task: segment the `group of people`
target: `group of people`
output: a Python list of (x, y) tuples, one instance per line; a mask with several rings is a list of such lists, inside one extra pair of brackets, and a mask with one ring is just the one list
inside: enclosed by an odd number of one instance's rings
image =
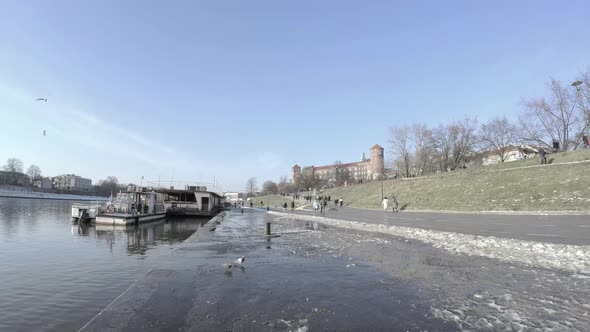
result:
[[(284, 202), (283, 207), (283, 212), (285, 212), (286, 211), (288, 207), (288, 203), (286, 202)], [(293, 200), (291, 203), (291, 212), (293, 212), (295, 208), (295, 203)]]
[[(318, 213), (318, 212), (323, 215), (325, 212), (329, 204), (332, 200), (331, 196), (319, 196), (314, 200), (313, 207), (314, 213)], [(334, 198), (333, 203), (334, 201), (334, 209), (339, 206), (342, 207), (343, 205), (343, 199), (341, 198)]]
[[(399, 212), (399, 204), (395, 195), (392, 195), (391, 197), (391, 201), (392, 211), (395, 212)], [(384, 210), (388, 210), (389, 205), (389, 201), (387, 197), (384, 197), (382, 204)]]

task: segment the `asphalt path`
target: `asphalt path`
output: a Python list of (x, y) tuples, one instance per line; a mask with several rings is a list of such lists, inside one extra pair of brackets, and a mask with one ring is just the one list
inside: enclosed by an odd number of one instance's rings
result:
[[(590, 216), (586, 215), (512, 215), (480, 214), (408, 212), (403, 211), (395, 213), (390, 209), (386, 211), (381, 210), (340, 207), (335, 208), (331, 203), (323, 216), (330, 218), (380, 224), (420, 228), (424, 229), (487, 236), (553, 243), (577, 245), (590, 245)], [(288, 213), (314, 215), (312, 210), (303, 209), (287, 210)], [(281, 213), (283, 209), (272, 209)]]

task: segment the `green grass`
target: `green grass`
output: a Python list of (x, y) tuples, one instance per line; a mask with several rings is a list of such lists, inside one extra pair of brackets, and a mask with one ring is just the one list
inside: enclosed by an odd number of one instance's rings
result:
[[(496, 210), (503, 211), (590, 211), (590, 162), (567, 164), (559, 163), (586, 161), (590, 160), (590, 150), (578, 151), (547, 155), (550, 165), (539, 167), (528, 167), (540, 164), (538, 158), (531, 160), (510, 162), (499, 165), (462, 170), (433, 176), (399, 180), (387, 180), (383, 182), (385, 196), (396, 195), (401, 207), (407, 210), (441, 210), (474, 211)], [(381, 182), (377, 181), (369, 183), (325, 190), (322, 194), (334, 197), (343, 197), (345, 204), (355, 207), (378, 208), (381, 202)]]

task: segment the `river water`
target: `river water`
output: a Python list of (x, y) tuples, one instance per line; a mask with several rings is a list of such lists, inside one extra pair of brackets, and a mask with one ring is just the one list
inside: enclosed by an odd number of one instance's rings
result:
[(134, 282), (157, 264), (160, 258), (168, 253), (205, 223), (207, 219), (177, 219), (158, 222), (131, 228), (122, 228), (111, 226), (96, 226), (84, 225), (80, 227), (70, 222), (71, 201), (37, 199), (0, 198), (0, 331), (74, 331), (78, 329), (110, 303)]

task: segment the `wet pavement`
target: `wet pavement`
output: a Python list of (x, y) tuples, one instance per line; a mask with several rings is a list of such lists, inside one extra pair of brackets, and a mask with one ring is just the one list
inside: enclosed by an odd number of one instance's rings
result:
[[(214, 331), (225, 330), (248, 331), (354, 331), (365, 330), (390, 331), (590, 331), (590, 276), (503, 262), (490, 258), (449, 253), (422, 242), (380, 233), (356, 231), (298, 219), (296, 215), (271, 215), (262, 210), (245, 209), (243, 215), (237, 210), (230, 211), (213, 232), (208, 224), (202, 228), (152, 270), (86, 326), (82, 331), (133, 331), (137, 330), (160, 331)], [(246, 255), (245, 269), (227, 270), (221, 265)], [(264, 222), (272, 221), (273, 232), (282, 236), (266, 240), (262, 235)]]
[[(431, 299), (420, 295), (421, 285), (411, 280), (404, 280), (361, 262), (353, 263), (349, 257), (336, 257), (332, 255), (305, 256), (305, 249), (314, 250), (313, 245), (308, 247), (296, 236), (311, 232), (309, 225), (296, 221), (274, 220), (275, 227), (281, 230), (282, 237), (267, 239), (262, 236), (264, 223), (271, 217), (261, 211), (246, 209), (242, 215), (238, 209), (229, 212), (220, 220), (213, 232), (210, 227), (203, 227), (176, 250), (156, 269), (152, 270), (85, 326), (82, 331), (135, 331), (139, 330), (170, 331), (236, 330), (241, 331), (272, 331), (357, 330), (450, 331), (457, 330), (456, 324), (436, 317), (431, 313)], [(246, 256), (245, 268), (226, 271), (222, 264), (234, 261), (238, 256)]]
[[(527, 265), (503, 262), (496, 259), (472, 255), (468, 256), (445, 251), (419, 241), (376, 232), (361, 232), (327, 225), (314, 221), (298, 221), (296, 215), (283, 215), (275, 218), (277, 232), (288, 233), (291, 245), (290, 250), (306, 257), (325, 257), (346, 258), (350, 260), (349, 268), (356, 269), (359, 264), (368, 265), (393, 277), (401, 283), (410, 282), (418, 286), (416, 297), (431, 301), (430, 315), (454, 324), (455, 328), (464, 331), (590, 331), (590, 276), (558, 270), (532, 267)], [(291, 219), (306, 227), (309, 232), (292, 232)]]
[[(590, 215), (532, 215), (464, 214), (420, 212), (410, 212), (402, 211), (394, 214), (391, 209), (387, 210), (363, 209), (347, 207), (336, 207), (331, 202), (325, 213), (324, 217), (353, 221), (420, 228), (424, 229), (487, 236), (553, 243), (579, 245), (590, 245)], [(308, 215), (315, 215), (309, 206), (305, 209), (286, 210), (290, 213)], [(279, 212), (283, 209), (272, 209)]]

